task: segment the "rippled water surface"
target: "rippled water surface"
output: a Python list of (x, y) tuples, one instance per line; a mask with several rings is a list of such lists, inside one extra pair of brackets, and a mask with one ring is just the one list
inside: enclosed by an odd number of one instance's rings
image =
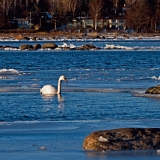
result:
[[(160, 119), (160, 101), (159, 96), (152, 98), (144, 96), (145, 90), (151, 86), (158, 85), (160, 80), (160, 53), (159, 49), (151, 49), (151, 47), (159, 47), (160, 41), (154, 41), (109, 41), (108, 44), (121, 45), (131, 47), (139, 46), (144, 47), (138, 50), (111, 50), (79, 51), (74, 50), (68, 51), (63, 50), (59, 51), (46, 51), (42, 50), (36, 51), (0, 51), (0, 110), (0, 121), (14, 122), (15, 121), (64, 121), (68, 120), (72, 121), (79, 120), (115, 120)], [(46, 83), (57, 87), (57, 82), (60, 75), (64, 75), (68, 78), (68, 83), (62, 82), (62, 93), (61, 97), (44, 97), (39, 93), (39, 89), (43, 87)], [(9, 45), (19, 46), (20, 42), (0, 42), (4, 44)], [(108, 43), (103, 41), (99, 42), (94, 41), (93, 43), (100, 47)], [(90, 42), (76, 42), (71, 41), (66, 43), (73, 43), (77, 45), (89, 43)], [(36, 42), (28, 42), (32, 44)], [(59, 44), (63, 42), (56, 42)]]

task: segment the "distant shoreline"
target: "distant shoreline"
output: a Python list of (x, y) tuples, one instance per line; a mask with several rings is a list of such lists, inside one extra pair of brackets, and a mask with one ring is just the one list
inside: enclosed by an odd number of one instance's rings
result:
[(70, 39), (81, 39), (86, 38), (90, 39), (98, 38), (103, 39), (111, 37), (115, 38), (118, 37), (131, 38), (136, 37), (140, 39), (143, 37), (148, 38), (160, 37), (160, 33), (137, 33), (129, 34), (112, 32), (102, 33), (95, 32), (84, 34), (86, 33), (72, 33), (61, 31), (54, 32), (56, 31), (52, 32), (43, 32), (27, 33), (0, 33), (0, 38), (14, 38), (18, 36), (19, 35), (21, 35), (25, 37), (29, 37), (44, 38), (49, 38), (56, 39), (64, 37)]

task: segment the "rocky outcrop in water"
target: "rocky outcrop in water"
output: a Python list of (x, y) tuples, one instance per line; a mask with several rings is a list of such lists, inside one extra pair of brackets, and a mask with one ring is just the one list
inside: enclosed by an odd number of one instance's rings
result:
[(39, 44), (34, 44), (34, 46), (33, 46), (35, 50), (41, 49), (41, 45)]
[(104, 151), (112, 150), (116, 151), (127, 150), (155, 150), (160, 149), (160, 128), (148, 128), (144, 129), (140, 128), (122, 128), (120, 129), (109, 130), (101, 131), (97, 131), (92, 133), (85, 138), (84, 142), (83, 147), (85, 150)]
[(23, 45), (20, 45), (19, 49), (20, 47), (20, 50), (34, 50), (34, 47), (31, 45), (25, 44), (21, 44)]
[(44, 45), (43, 43), (42, 49), (54, 49), (58, 47), (55, 43), (45, 43)]
[(92, 44), (87, 44), (82, 46), (78, 49), (82, 50), (86, 50), (95, 49), (99, 49), (97, 47)]
[(155, 86), (148, 88), (145, 92), (145, 94), (160, 94), (160, 85), (156, 86)]

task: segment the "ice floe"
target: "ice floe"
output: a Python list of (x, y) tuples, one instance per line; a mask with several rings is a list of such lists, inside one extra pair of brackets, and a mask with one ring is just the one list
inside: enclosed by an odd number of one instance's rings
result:
[(3, 68), (5, 69), (0, 69), (0, 75), (19, 75), (20, 73), (18, 70), (14, 69), (7, 69)]

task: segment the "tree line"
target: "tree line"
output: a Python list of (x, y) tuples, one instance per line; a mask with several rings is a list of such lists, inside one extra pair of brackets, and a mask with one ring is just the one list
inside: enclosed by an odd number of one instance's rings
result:
[(95, 28), (96, 30), (97, 20), (105, 17), (109, 17), (120, 16), (123, 10), (125, 12), (126, 24), (127, 28), (131, 28), (138, 32), (153, 32), (159, 29), (160, 23), (160, 0), (0, 0), (0, 28), (5, 28), (10, 27), (9, 22), (10, 19), (19, 18), (24, 18), (29, 17), (29, 14), (32, 13), (32, 23), (39, 24), (39, 20), (43, 12), (49, 12), (52, 16), (52, 22), (56, 21), (57, 25), (62, 26), (73, 20), (73, 18), (82, 17), (89, 17), (93, 19)]
[(137, 33), (143, 32), (144, 33), (150, 33), (160, 30), (160, 0), (136, 0), (134, 4), (127, 10), (126, 20), (126, 24), (129, 28), (133, 28)]

